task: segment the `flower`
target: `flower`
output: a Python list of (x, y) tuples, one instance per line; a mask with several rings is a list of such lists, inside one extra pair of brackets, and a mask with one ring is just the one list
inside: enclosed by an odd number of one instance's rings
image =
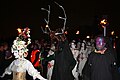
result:
[(22, 56), (26, 57), (27, 55), (26, 53), (25, 55), (23, 54), (28, 52), (27, 46), (31, 43), (30, 34), (29, 35), (30, 31), (30, 30), (27, 26), (27, 28), (25, 28), (23, 32), (20, 33), (18, 37), (16, 37), (16, 38), (13, 42), (13, 44), (11, 48), (12, 53), (14, 53), (15, 58), (20, 58), (17, 56)]

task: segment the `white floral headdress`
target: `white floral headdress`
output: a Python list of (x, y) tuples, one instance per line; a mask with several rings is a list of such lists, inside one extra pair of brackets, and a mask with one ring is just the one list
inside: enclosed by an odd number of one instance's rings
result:
[(14, 56), (17, 58), (19, 57), (19, 54), (23, 55), (23, 57), (27, 57), (27, 53), (28, 51), (27, 46), (31, 43), (30, 34), (30, 30), (27, 26), (27, 28), (24, 28), (23, 31), (19, 32), (18, 38), (17, 36), (16, 38), (13, 42), (13, 44), (11, 48), (12, 53), (16, 54), (18, 54)]

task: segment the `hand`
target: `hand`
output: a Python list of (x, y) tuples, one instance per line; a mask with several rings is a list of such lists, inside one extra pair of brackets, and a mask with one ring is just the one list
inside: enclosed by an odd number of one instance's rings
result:
[(48, 80), (46, 79), (40, 75), (40, 72), (38, 72), (38, 75), (34, 76), (33, 79), (34, 80), (37, 78), (41, 80)]
[(48, 80), (46, 79), (39, 79), (42, 80)]
[(48, 80), (44, 78), (40, 75), (38, 75), (37, 78), (41, 80)]
[(43, 80), (48, 80), (46, 79), (40, 79)]

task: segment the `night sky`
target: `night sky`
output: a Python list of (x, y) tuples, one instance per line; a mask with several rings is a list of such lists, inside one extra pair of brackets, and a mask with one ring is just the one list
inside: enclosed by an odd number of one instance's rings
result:
[(115, 34), (119, 36), (120, 34), (120, 8), (119, 3), (114, 0), (73, 0), (30, 0), (4, 0), (0, 2), (0, 20), (1, 18), (0, 27), (0, 38), (8, 38), (12, 37), (17, 36), (17, 30), (15, 30), (19, 27), (22, 28), (26, 27), (30, 27), (31, 29), (31, 36), (34, 38), (38, 38), (42, 35), (41, 26), (43, 26), (44, 27), (46, 23), (45, 24), (44, 18), (48, 19), (47, 18), (47, 13), (46, 11), (42, 11), (41, 8), (45, 8), (48, 9), (48, 5), (52, 6), (51, 7), (50, 21), (49, 25), (52, 30), (63, 27), (63, 20), (59, 19), (58, 16), (60, 16), (64, 17), (62, 9), (55, 4), (54, 1), (55, 1), (64, 7), (65, 11), (66, 11), (67, 17), (66, 30), (68, 30), (70, 34), (71, 33), (75, 32), (76, 30), (80, 30), (80, 34), (83, 35), (87, 35), (96, 34), (102, 31), (99, 31), (103, 29), (100, 29), (98, 25), (100, 18), (102, 18), (103, 15), (107, 15), (107, 20), (108, 18), (109, 25), (107, 29), (108, 31), (108, 35), (111, 31), (115, 30)]

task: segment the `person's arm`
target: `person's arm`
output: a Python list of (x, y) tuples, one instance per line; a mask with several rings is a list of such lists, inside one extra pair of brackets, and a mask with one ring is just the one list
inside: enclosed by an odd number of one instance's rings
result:
[(37, 78), (41, 80), (48, 80), (46, 79), (39, 74), (41, 73), (37, 71), (34, 67), (30, 61), (28, 61), (26, 65), (28, 65), (26, 68), (27, 71), (29, 75), (33, 77), (34, 80)]

